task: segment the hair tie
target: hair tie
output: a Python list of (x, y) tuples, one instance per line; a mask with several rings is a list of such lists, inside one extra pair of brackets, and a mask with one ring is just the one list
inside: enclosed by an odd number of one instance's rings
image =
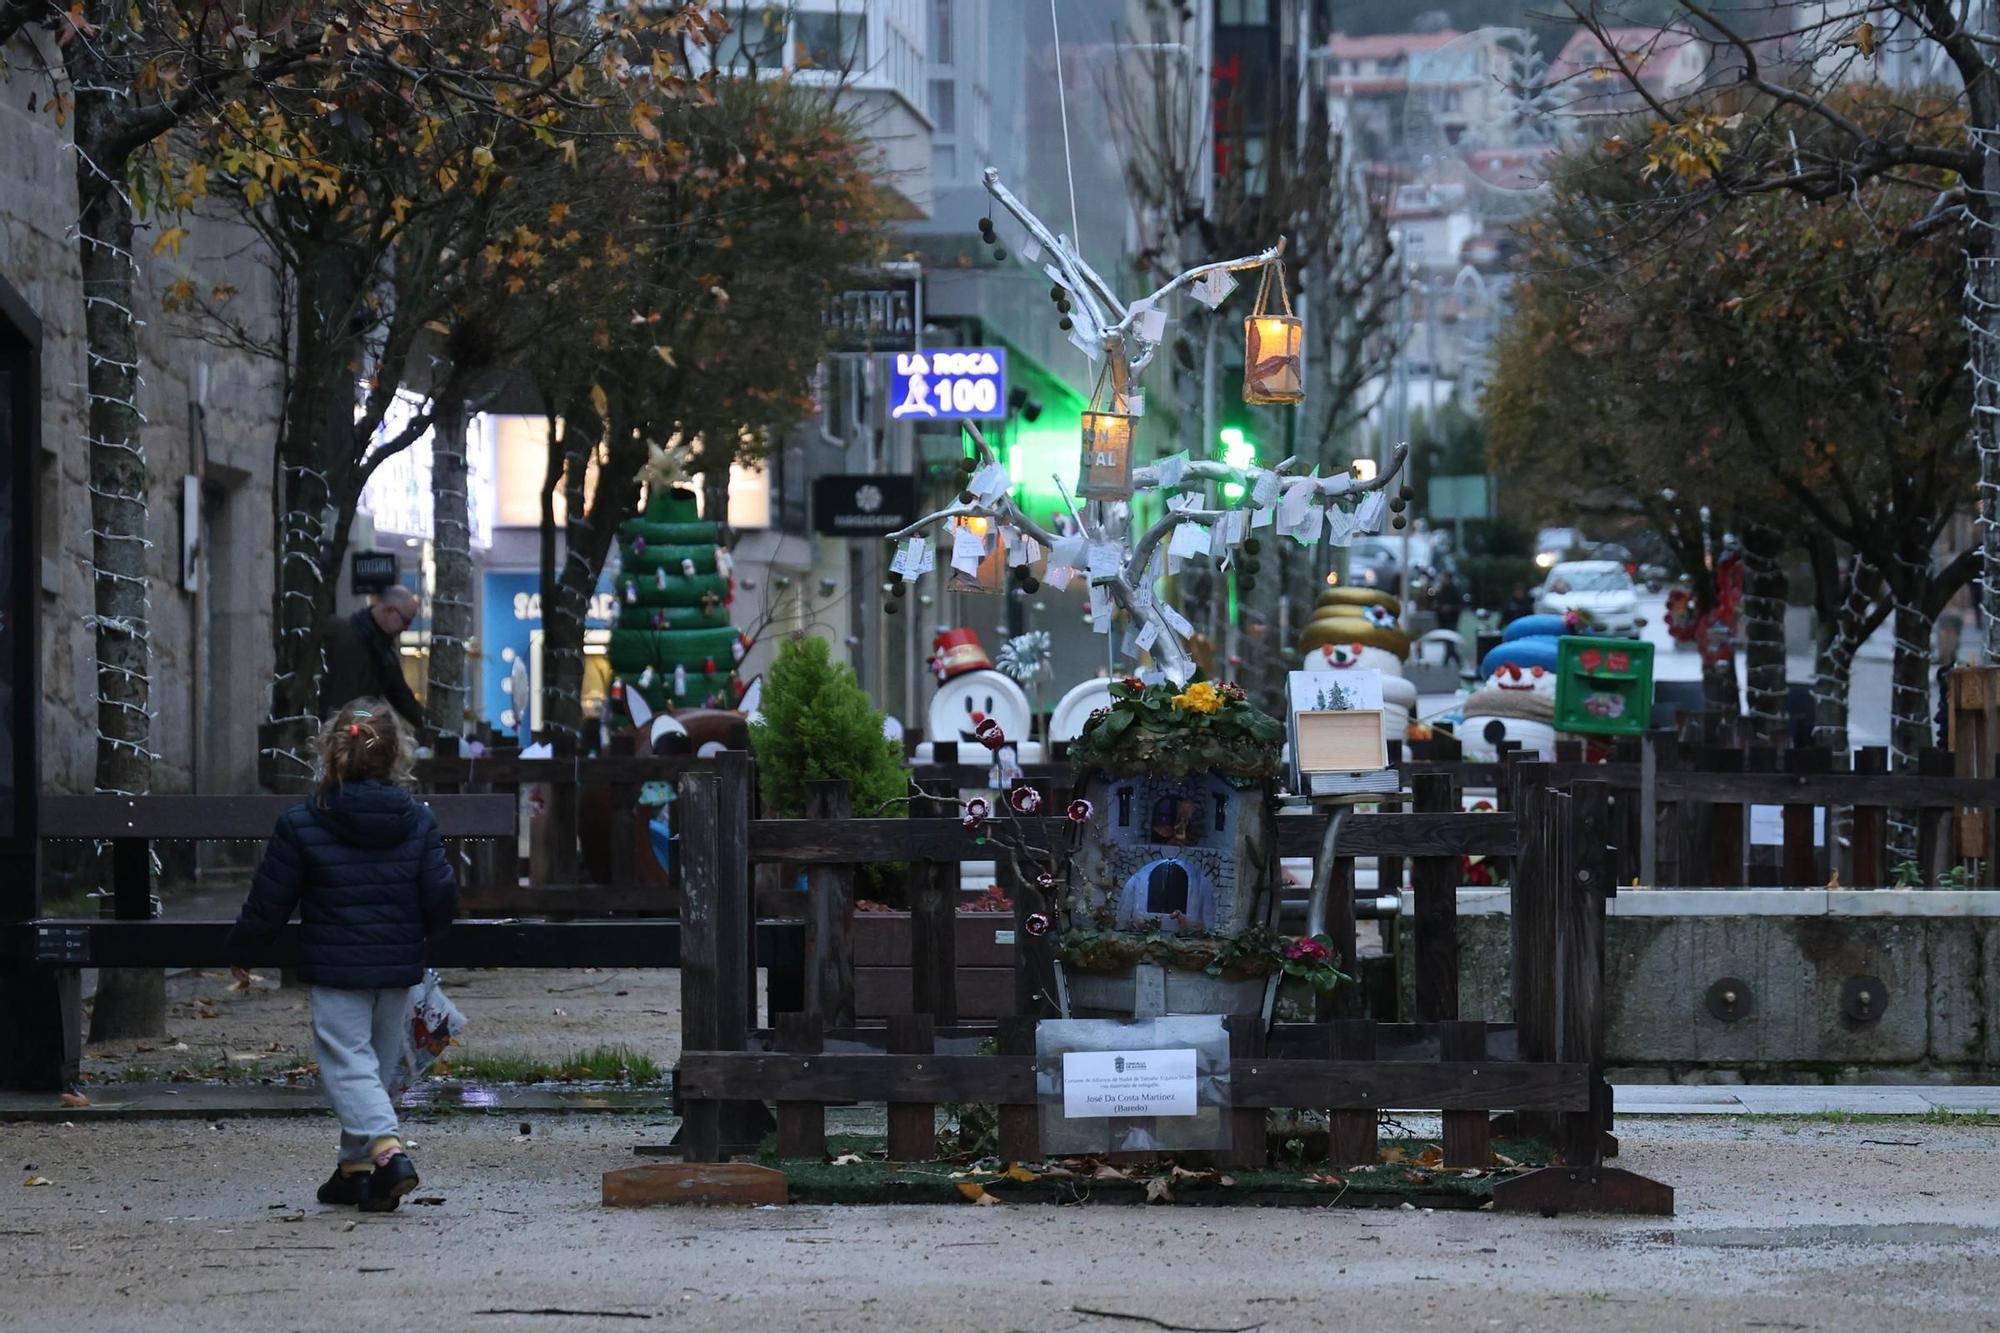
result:
[(360, 736), (360, 728), (355, 724), (350, 724), (349, 731), (350, 736)]

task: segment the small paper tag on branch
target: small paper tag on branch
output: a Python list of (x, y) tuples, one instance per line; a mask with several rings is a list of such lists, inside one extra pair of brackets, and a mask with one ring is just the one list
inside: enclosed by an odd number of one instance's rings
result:
[(1251, 487), (1251, 500), (1254, 507), (1267, 510), (1278, 498), (1282, 484), (1279, 475), (1269, 472), (1260, 472)]
[(1206, 274), (1192, 285), (1193, 295), (1211, 310), (1215, 309), (1234, 291), (1239, 283), (1227, 269), (1218, 269)]
[(1168, 490), (1179, 488), (1185, 476), (1190, 460), (1186, 451), (1181, 451), (1161, 459), (1154, 465), (1159, 487)]
[(1006, 494), (1012, 487), (1012, 478), (1007, 468), (1003, 463), (995, 462), (981, 467), (975, 474), (967, 487), (979, 502), (989, 506)]
[(1169, 603), (1162, 602), (1159, 607), (1160, 612), (1171, 628), (1184, 639), (1191, 636), (1193, 629), (1191, 622)]

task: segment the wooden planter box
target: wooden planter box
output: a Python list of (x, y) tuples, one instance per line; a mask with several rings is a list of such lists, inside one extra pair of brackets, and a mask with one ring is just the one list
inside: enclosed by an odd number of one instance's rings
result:
[[(1013, 916), (1003, 913), (960, 913), (954, 917), (956, 961), (955, 978), (960, 1020), (982, 1020), (1015, 1015)], [(906, 912), (856, 913), (851, 934), (854, 959), (856, 1018), (863, 1021), (913, 1012), (910, 960), (910, 914)]]

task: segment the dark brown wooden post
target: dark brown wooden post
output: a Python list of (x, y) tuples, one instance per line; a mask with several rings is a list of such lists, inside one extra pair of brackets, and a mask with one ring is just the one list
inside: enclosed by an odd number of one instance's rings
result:
[[(854, 910), (854, 866), (814, 863), (807, 870), (809, 900), (805, 946), (805, 999), (812, 1012), (818, 1013), (829, 1027), (851, 1027), (855, 1021), (855, 980), (851, 933)], [(806, 784), (806, 813), (812, 819), (831, 823), (849, 819), (852, 814), (851, 792), (845, 780), (809, 780)]]
[[(609, 863), (612, 895), (614, 899), (637, 889), (635, 846), (635, 822), (639, 784), (624, 780), (609, 783), (610, 833)], [(636, 755), (636, 734), (621, 730), (611, 736), (603, 752), (607, 757), (629, 759)]]
[[(1816, 807), (1809, 804), (1786, 804), (1782, 813), (1783, 839), (1782, 880), (1785, 886), (1795, 888), (1815, 887), (1827, 882), (1831, 867), (1822, 870), (1814, 827)], [(1799, 747), (1785, 753), (1785, 773), (1796, 775), (1824, 774), (1831, 771), (1832, 754), (1824, 746)], [(1831, 847), (1832, 809), (1826, 811), (1827, 843)]]
[(1567, 1165), (1578, 1166), (1602, 1160), (1603, 1138), (1610, 1128), (1611, 1092), (1603, 1077), (1605, 1029), (1604, 978), (1604, 917), (1609, 878), (1606, 844), (1608, 812), (1605, 786), (1595, 781), (1574, 783), (1570, 790), (1567, 826), (1569, 874), (1556, 888), (1561, 896), (1562, 1060), (1589, 1066), (1590, 1108), (1561, 1116), (1561, 1144)]
[[(1490, 1160), (1490, 1120), (1488, 1110), (1445, 1110), (1442, 1117), (1444, 1164), (1448, 1167), (1486, 1168)], [(1439, 1023), (1441, 1060), (1448, 1062), (1478, 1062), (1486, 1059), (1487, 1025), (1483, 1020), (1450, 1020)]]
[[(1739, 803), (1710, 804), (1705, 884), (1717, 887), (1734, 887), (1745, 884), (1745, 826), (1746, 807)], [(1723, 774), (1742, 773), (1745, 769), (1745, 752), (1739, 748), (1708, 747), (1701, 758), (1703, 771)]]
[[(1225, 1158), (1232, 1165), (1249, 1168), (1262, 1168), (1269, 1160), (1266, 1126), (1268, 1108), (1241, 1106), (1229, 1110), (1230, 1145)], [(1239, 1014), (1225, 1019), (1229, 1034), (1232, 1071), (1239, 1063), (1254, 1063), (1264, 1052), (1264, 1029), (1261, 1019)]]
[[(1379, 1157), (1376, 1109), (1337, 1109), (1329, 1112), (1329, 1162), (1336, 1166), (1374, 1165)], [(1370, 1020), (1351, 1019), (1337, 1021), (1326, 1026), (1328, 1057), (1340, 1061), (1373, 1061), (1376, 1055), (1376, 1025)]]
[[(1032, 1100), (1025, 1104), (1004, 1104), (999, 1107), (1000, 1156), (1008, 1162), (1037, 1162), (1043, 1159), (1039, 1131), (1040, 1107)], [(1004, 1056), (1033, 1058), (1036, 1053), (1035, 1036), (1037, 1020), (1028, 1014), (1000, 1020), (998, 1037), (999, 1053)]]
[(111, 839), (111, 852), (114, 916), (118, 921), (149, 920), (153, 915), (151, 888), (150, 842), (144, 837), (122, 838)]
[[(957, 1025), (955, 912), (962, 866), (957, 861), (923, 861), (911, 863), (910, 927), (912, 1011), (931, 1016), (939, 1026)], [(920, 796), (912, 802), (912, 817), (947, 817), (957, 812), (954, 805), (943, 800)]]
[[(1516, 859), (1511, 884), (1513, 997), (1521, 1060), (1549, 1063), (1557, 1059), (1559, 1033), (1556, 1010), (1558, 953), (1557, 884), (1562, 871), (1554, 826), (1559, 822), (1558, 803), (1568, 798), (1547, 789), (1547, 765), (1523, 763), (1513, 766), (1513, 807), (1520, 832), (1520, 856)], [(1521, 1134), (1535, 1137), (1547, 1132), (1547, 1114), (1523, 1112), (1514, 1118)]]
[[(720, 830), (721, 779), (718, 773), (689, 771), (681, 778), (678, 808), (682, 854), (682, 911), (680, 969), (683, 1053), (721, 1051), (723, 992), (721, 960), (720, 901), (724, 885), (726, 859)], [(721, 1104), (716, 1101), (683, 1099), (680, 1142), (686, 1162), (721, 1161)]]
[[(1888, 884), (1888, 868), (1884, 863), (1886, 809), (1876, 796), (1865, 803), (1858, 802), (1853, 809), (1851, 841), (1854, 882), (1848, 888), (1877, 888)], [(1883, 747), (1864, 747), (1853, 756), (1855, 774), (1878, 778), (1887, 773), (1887, 750)], [(1880, 783), (1872, 783), (1868, 786), (1879, 791)]]
[[(887, 1155), (891, 1161), (930, 1161), (937, 1157), (935, 1104), (931, 1103), (907, 1103), (891, 1100), (887, 1107), (888, 1129)], [(934, 1053), (934, 1024), (930, 1014), (891, 1015), (888, 1020), (889, 1050), (894, 1054), (929, 1055)]]
[[(781, 1102), (777, 1105), (777, 1152), (782, 1159), (824, 1159), (827, 1154), (824, 1104), (816, 1102)], [(821, 1015), (813, 1013), (785, 1013), (776, 1016), (774, 1022), (778, 1050), (785, 1053), (816, 1054), (823, 1050), (823, 1027)]]
[[(1336, 855), (1330, 887), (1327, 926), (1342, 972), (1355, 980), (1335, 987), (1327, 999), (1331, 1016), (1336, 1019), (1359, 1018), (1365, 1011), (1365, 995), (1361, 980), (1354, 898), (1355, 860), (1352, 856)], [(1325, 817), (1332, 817), (1323, 807), (1320, 813)]]
[[(1955, 846), (1951, 834), (1952, 808), (1944, 806), (1915, 806), (1918, 829), (1918, 861), (1924, 886), (1935, 886), (1955, 858)], [(1950, 777), (1954, 775), (1953, 757), (1948, 750), (1926, 749), (1918, 753), (1918, 773), (1923, 776)]]
[[(1415, 1017), (1421, 1023), (1459, 1017), (1459, 969), (1456, 906), (1457, 890), (1462, 877), (1457, 856), (1423, 856), (1415, 858), (1413, 871), (1415, 954)], [(1443, 773), (1417, 775), (1414, 781), (1415, 808), (1420, 813), (1455, 812), (1458, 802), (1451, 775)]]

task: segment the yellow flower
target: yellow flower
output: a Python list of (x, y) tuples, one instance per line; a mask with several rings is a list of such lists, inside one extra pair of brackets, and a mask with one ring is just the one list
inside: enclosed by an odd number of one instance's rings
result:
[(1171, 703), (1177, 709), (1209, 714), (1216, 712), (1223, 706), (1223, 698), (1214, 686), (1206, 682), (1198, 682), (1189, 686), (1183, 693), (1173, 696)]

